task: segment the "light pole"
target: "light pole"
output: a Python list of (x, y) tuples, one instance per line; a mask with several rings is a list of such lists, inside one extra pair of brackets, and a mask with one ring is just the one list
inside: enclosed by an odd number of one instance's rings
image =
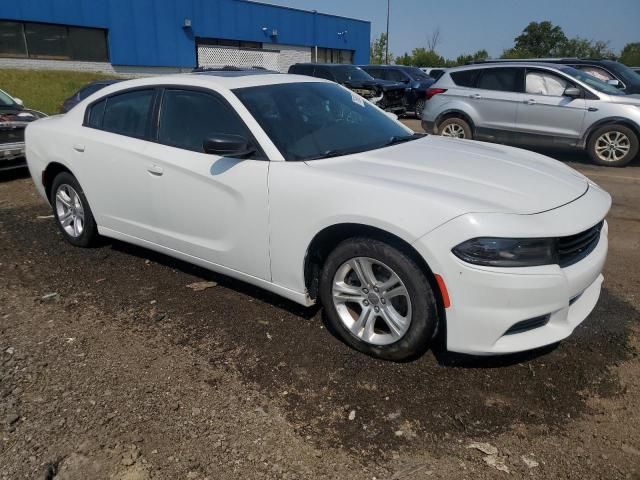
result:
[(388, 5), (387, 6), (387, 14), (386, 35), (386, 45), (385, 60), (385, 64), (389, 65), (389, 30), (390, 8), (390, 0), (387, 0)]

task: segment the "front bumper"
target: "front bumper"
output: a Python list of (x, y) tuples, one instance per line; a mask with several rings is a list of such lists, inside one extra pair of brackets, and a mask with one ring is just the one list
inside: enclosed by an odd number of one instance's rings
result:
[[(565, 268), (555, 265), (521, 268), (499, 268), (474, 266), (460, 260), (451, 252), (451, 248), (467, 239), (482, 236), (508, 236), (507, 231), (518, 237), (566, 236), (586, 230), (602, 220), (610, 207), (610, 196), (598, 188), (591, 188), (586, 195), (570, 204), (548, 212), (532, 215), (486, 214), (467, 214), (453, 220), (426, 235), (415, 244), (434, 272), (441, 275), (446, 285), (452, 305), (446, 310), (447, 349), (456, 352), (479, 355), (506, 354), (529, 350), (559, 342), (569, 336), (594, 308), (599, 297), (603, 280), (602, 272), (608, 249), (608, 226), (605, 221), (597, 247), (580, 262)], [(542, 325), (529, 330), (512, 332), (508, 331), (524, 321), (544, 318)]]
[(26, 166), (25, 153), (25, 146), (24, 142), (19, 142), (17, 143), (12, 143), (0, 144), (0, 171), (12, 170), (13, 169), (22, 168)]

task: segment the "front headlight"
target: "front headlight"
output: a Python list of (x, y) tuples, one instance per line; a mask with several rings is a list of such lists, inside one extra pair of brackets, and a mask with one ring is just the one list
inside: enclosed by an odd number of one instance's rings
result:
[(466, 262), (477, 265), (499, 267), (523, 267), (547, 265), (558, 263), (555, 245), (555, 239), (546, 238), (518, 239), (482, 237), (469, 240), (455, 247), (452, 251), (457, 257)]

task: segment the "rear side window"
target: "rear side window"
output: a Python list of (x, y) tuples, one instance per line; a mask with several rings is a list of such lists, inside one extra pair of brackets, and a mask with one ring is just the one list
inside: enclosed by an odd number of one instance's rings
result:
[(108, 98), (104, 113), (102, 124), (102, 129), (114, 133), (139, 138), (144, 138), (149, 136), (149, 131), (150, 119), (155, 91), (153, 90), (137, 90), (113, 96)]
[(462, 87), (467, 87), (471, 88), (475, 87), (478, 76), (479, 76), (480, 70), (475, 69), (473, 70), (468, 70), (464, 71), (452, 72), (450, 75), (455, 84)]
[(87, 116), (86, 125), (90, 127), (99, 129), (102, 127), (102, 123), (104, 115), (106, 100), (102, 100), (94, 104), (90, 108)]
[(230, 105), (224, 100), (212, 94), (196, 91), (173, 89), (164, 92), (160, 116), (158, 139), (163, 144), (198, 152), (203, 152), (203, 145), (206, 138), (217, 133), (241, 135), (245, 137), (249, 136), (247, 128)]
[(522, 73), (521, 69), (515, 68), (494, 68), (482, 70), (476, 87), (480, 89), (509, 92), (521, 92), (521, 83), (520, 79)]

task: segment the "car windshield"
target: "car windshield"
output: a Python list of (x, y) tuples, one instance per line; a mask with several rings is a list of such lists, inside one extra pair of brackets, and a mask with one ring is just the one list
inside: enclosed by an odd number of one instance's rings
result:
[(625, 95), (625, 92), (613, 86), (608, 84), (585, 72), (576, 69), (572, 67), (566, 67), (561, 69), (564, 73), (577, 79), (597, 91), (610, 95)]
[(373, 77), (360, 68), (354, 66), (346, 65), (344, 66), (340, 66), (332, 67), (333, 72), (337, 81), (340, 83), (344, 83), (348, 81), (360, 81), (373, 80)]
[(5, 107), (13, 107), (17, 106), (13, 98), (9, 95), (4, 92), (4, 91), (0, 90), (0, 108)]
[(417, 67), (407, 67), (403, 69), (412, 79), (416, 81), (425, 80), (431, 80), (431, 77)]
[(269, 136), (286, 160), (291, 161), (315, 160), (371, 150), (415, 139), (423, 135), (417, 135), (359, 96), (334, 83), (312, 83), (289, 83), (237, 89), (233, 91)]

